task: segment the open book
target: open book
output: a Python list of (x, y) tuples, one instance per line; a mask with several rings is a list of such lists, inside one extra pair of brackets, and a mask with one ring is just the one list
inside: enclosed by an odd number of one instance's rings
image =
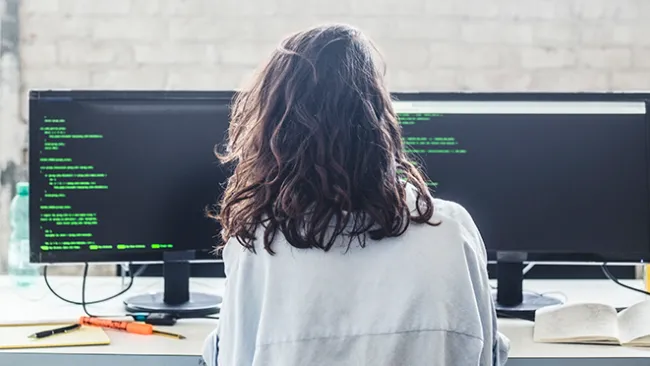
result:
[(607, 305), (590, 303), (581, 303), (550, 306), (537, 310), (535, 315), (534, 336), (534, 341), (542, 343), (568, 343), (601, 344), (650, 347), (650, 301), (642, 301), (618, 313), (615, 308)]

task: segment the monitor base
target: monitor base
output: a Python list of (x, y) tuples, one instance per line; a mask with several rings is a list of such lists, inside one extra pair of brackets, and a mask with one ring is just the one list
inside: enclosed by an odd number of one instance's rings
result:
[(541, 294), (528, 292), (523, 290), (524, 273), (523, 272), (524, 266), (523, 262), (526, 257), (526, 253), (510, 252), (497, 252), (497, 288), (494, 297), (497, 316), (511, 318), (516, 318), (530, 320), (534, 320), (536, 310), (548, 306), (562, 304), (562, 300)]
[(189, 292), (189, 301), (176, 305), (168, 304), (164, 302), (164, 292), (158, 292), (156, 293), (145, 294), (134, 296), (123, 301), (127, 311), (131, 313), (167, 313), (172, 314), (180, 318), (195, 318), (204, 317), (219, 313), (222, 298), (219, 296), (195, 292)]
[(509, 313), (513, 314), (520, 313), (532, 313), (541, 308), (549, 306), (562, 304), (562, 300), (549, 296), (545, 296), (545, 295), (527, 292), (523, 292), (523, 301), (519, 304), (510, 306), (501, 304), (496, 300), (496, 292), (494, 295), (496, 311), (500, 313)]

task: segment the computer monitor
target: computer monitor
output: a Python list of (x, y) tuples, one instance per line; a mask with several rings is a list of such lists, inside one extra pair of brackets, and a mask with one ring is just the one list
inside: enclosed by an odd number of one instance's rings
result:
[(223, 142), (227, 131), (232, 92), (51, 91), (31, 91), (29, 116), (30, 176), (31, 189), (30, 206), (31, 262), (41, 263), (136, 262), (164, 262), (164, 292), (136, 296), (126, 301), (127, 310), (134, 312), (168, 312), (183, 316), (201, 316), (217, 312), (220, 297), (189, 291), (190, 261), (216, 260), (214, 249), (219, 243), (219, 224), (206, 216), (206, 209), (218, 202), (227, 174), (214, 155), (215, 146)]
[[(498, 261), (497, 307), (502, 310), (533, 309), (554, 303), (553, 299), (522, 293), (522, 270), (524, 262), (638, 262), (650, 259), (650, 180), (649, 176), (647, 94), (530, 94), (426, 93), (394, 95), (407, 147), (424, 169), (436, 197), (456, 201), (467, 208), (478, 224), (491, 257)], [(126, 300), (128, 310), (171, 312), (193, 316), (215, 312), (220, 298), (189, 292), (189, 261), (215, 260), (213, 250), (218, 241), (219, 224), (205, 217), (205, 208), (217, 202), (227, 175), (214, 157), (213, 150), (226, 136), (232, 92), (36, 91), (30, 92), (30, 153), (32, 262), (46, 263), (113, 262), (164, 262), (165, 292)]]
[(646, 98), (632, 95), (500, 95), (458, 93), (448, 94), (396, 95), (395, 107), (399, 117), (408, 151), (413, 154), (426, 173), (435, 196), (460, 203), (471, 213), (481, 232), (487, 249), (497, 261), (497, 308), (504, 311), (529, 310), (556, 303), (555, 299), (523, 293), (523, 263), (530, 261), (579, 262), (639, 262), (650, 259), (649, 126)]

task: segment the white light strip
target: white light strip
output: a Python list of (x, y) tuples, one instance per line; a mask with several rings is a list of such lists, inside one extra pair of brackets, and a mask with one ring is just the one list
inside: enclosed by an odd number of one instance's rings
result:
[(510, 102), (497, 101), (493, 102), (461, 101), (438, 102), (434, 101), (393, 101), (396, 113), (427, 113), (450, 114), (646, 114), (646, 105), (642, 102), (536, 102), (532, 101)]

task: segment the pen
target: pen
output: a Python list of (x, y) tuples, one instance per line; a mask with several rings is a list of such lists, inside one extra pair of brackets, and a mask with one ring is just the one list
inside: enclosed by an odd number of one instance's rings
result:
[(178, 339), (186, 339), (183, 335), (162, 331), (154, 329), (152, 325), (148, 324), (132, 322), (108, 320), (88, 317), (81, 317), (79, 322), (82, 324), (125, 331), (131, 333), (145, 335), (157, 335), (170, 337)]
[(39, 339), (47, 337), (58, 334), (62, 334), (79, 329), (82, 326), (79, 324), (75, 324), (63, 327), (44, 331), (38, 332), (29, 336), (29, 338), (35, 339)]

